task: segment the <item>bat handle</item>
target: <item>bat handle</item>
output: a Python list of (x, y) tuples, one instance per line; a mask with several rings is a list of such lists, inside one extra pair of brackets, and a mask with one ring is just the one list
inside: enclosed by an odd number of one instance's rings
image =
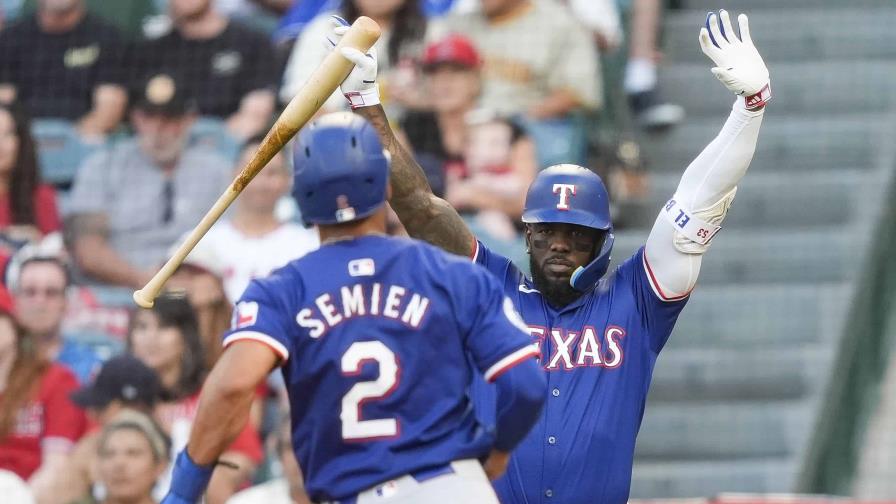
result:
[(232, 183), (197, 225), (180, 245), (174, 253), (145, 286), (133, 293), (133, 299), (137, 305), (143, 308), (151, 308), (166, 282), (174, 273), (201, 239), (230, 205), (239, 193)]
[(194, 243), (190, 243), (194, 233), (191, 234), (187, 239), (168, 260), (143, 287), (133, 293), (133, 299), (138, 306), (147, 309), (152, 308), (155, 299), (159, 294), (167, 281), (174, 273), (183, 262), (184, 260), (204, 233), (199, 234)]

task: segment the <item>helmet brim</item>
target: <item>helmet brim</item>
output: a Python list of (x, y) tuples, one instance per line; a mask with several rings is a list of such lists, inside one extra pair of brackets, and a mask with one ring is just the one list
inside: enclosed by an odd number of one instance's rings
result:
[(574, 209), (566, 210), (550, 209), (527, 210), (523, 213), (521, 221), (528, 224), (537, 223), (562, 223), (578, 225), (605, 231), (612, 229), (612, 224), (609, 218), (603, 218), (592, 213)]

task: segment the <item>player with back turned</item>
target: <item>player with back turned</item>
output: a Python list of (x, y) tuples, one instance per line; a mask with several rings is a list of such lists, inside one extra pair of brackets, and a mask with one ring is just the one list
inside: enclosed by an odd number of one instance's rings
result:
[[(613, 238), (607, 192), (600, 178), (584, 167), (560, 164), (542, 170), (528, 190), (523, 217), (532, 278), (527, 277), (509, 261), (478, 242), (451, 206), (431, 193), (421, 169), (398, 143), (375, 96), (376, 61), (355, 60), (368, 75), (356, 89), (347, 89), (356, 112), (376, 126), (392, 158), (390, 203), (411, 235), (470, 258), (496, 275), (521, 314), (534, 341), (540, 345), (542, 366), (548, 381), (547, 399), (538, 423), (513, 453), (505, 476), (494, 483), (503, 504), (582, 504), (626, 502), (629, 493), (636, 435), (641, 423), (654, 365), (697, 279), (702, 258), (721, 225), (754, 153), (766, 102), (770, 99), (769, 72), (751, 40), (746, 15), (739, 16), (739, 34), (734, 30), (727, 12), (710, 13), (698, 37), (703, 51), (716, 65), (711, 72), (729, 89), (739, 95), (721, 132), (688, 166), (675, 193), (659, 212), (645, 246), (608, 274)], [(486, 386), (475, 392), (477, 406), (487, 423), (497, 398)], [(337, 37), (346, 29), (337, 25), (330, 36)]]
[[(498, 503), (487, 476), (496, 477), (505, 469), (508, 455), (537, 419), (544, 399), (545, 380), (534, 358), (538, 354), (513, 306), (494, 277), (476, 265), (421, 242), (384, 236), (390, 160), (372, 126), (362, 118), (347, 112), (322, 116), (299, 133), (294, 152), (294, 194), (305, 222), (318, 225), (322, 247), (263, 278), (252, 282), (236, 305), (232, 329), (224, 336), (225, 351), (205, 383), (189, 443), (177, 458), (167, 503), (194, 503), (200, 498), (219, 455), (246, 422), (255, 388), (277, 364), (281, 367), (290, 399), (293, 447), (306, 478), (305, 486), (312, 501), (348, 504), (377, 502), (433, 504), (461, 502)], [(483, 428), (475, 416), (467, 391), (479, 374), (496, 389), (496, 430)], [(343, 85), (356, 88), (362, 78), (356, 68)], [(355, 59), (366, 57), (355, 49), (344, 49)]]

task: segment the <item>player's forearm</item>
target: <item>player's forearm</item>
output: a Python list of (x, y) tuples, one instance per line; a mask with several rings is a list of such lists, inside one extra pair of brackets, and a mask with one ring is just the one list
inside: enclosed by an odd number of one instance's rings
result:
[[(227, 348), (206, 380), (202, 392), (196, 417), (191, 428), (190, 438), (186, 449), (178, 455), (173, 472), (169, 495), (190, 502), (198, 501), (212, 478), (215, 464), (221, 455), (245, 427), (249, 416), (249, 412), (258, 384), (265, 379), (278, 361), (278, 354), (266, 345), (258, 342), (247, 340), (236, 342)], [(214, 474), (221, 470), (229, 469), (220, 467)]]
[(388, 119), (381, 105), (357, 108), (355, 112), (371, 123), (377, 131), (383, 146), (391, 154), (390, 175), (390, 182), (392, 190), (391, 200), (406, 200), (412, 198), (419, 198), (432, 193), (431, 189), (423, 171), (419, 165), (401, 144), (389, 124)]
[(713, 204), (732, 190), (744, 176), (750, 164), (756, 147), (764, 110), (748, 111), (743, 104), (743, 99), (738, 98), (728, 119), (720, 132), (689, 165), (683, 175), (676, 191), (676, 198), (694, 211)]
[(209, 465), (215, 463), (245, 427), (248, 421), (252, 402), (255, 396), (255, 389), (246, 385), (244, 381), (222, 376), (223, 369), (217, 365), (207, 380), (202, 392), (197, 417), (193, 424), (187, 450), (194, 462), (200, 465)]
[(389, 125), (381, 105), (358, 108), (357, 113), (369, 121), (377, 130), (384, 147), (391, 155), (390, 174), (391, 195), (389, 203), (411, 236), (426, 241), (447, 251), (460, 255), (470, 255), (473, 241), (473, 236), (453, 207), (433, 194), (422, 169), (412, 156), (401, 144)]
[[(692, 212), (699, 211), (716, 206), (722, 200), (733, 196), (731, 192), (746, 173), (754, 152), (762, 119), (762, 110), (750, 113), (742, 106), (742, 98), (738, 101), (720, 133), (689, 166), (683, 176), (674, 197), (682, 206)], [(675, 245), (676, 229), (661, 211), (647, 240), (645, 252), (648, 265), (662, 297), (666, 299), (680, 298), (690, 292), (696, 284), (702, 262), (702, 253), (685, 253)]]
[(495, 382), (498, 389), (496, 404), (498, 404), (495, 449), (505, 452), (510, 452), (528, 433), (539, 417), (545, 398), (547, 384), (544, 373), (535, 360), (530, 358), (523, 361), (506, 371)]

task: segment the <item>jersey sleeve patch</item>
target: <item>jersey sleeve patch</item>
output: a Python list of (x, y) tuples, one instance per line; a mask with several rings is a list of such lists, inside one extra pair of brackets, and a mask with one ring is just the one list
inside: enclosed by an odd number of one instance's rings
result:
[(289, 359), (289, 351), (283, 344), (274, 338), (266, 334), (255, 331), (237, 331), (226, 336), (222, 342), (225, 348), (237, 341), (242, 341), (247, 340), (256, 341), (266, 345), (272, 349), (284, 362)]
[(232, 329), (238, 329), (251, 326), (256, 324), (258, 316), (258, 303), (253, 301), (240, 301), (236, 305), (232, 322)]

